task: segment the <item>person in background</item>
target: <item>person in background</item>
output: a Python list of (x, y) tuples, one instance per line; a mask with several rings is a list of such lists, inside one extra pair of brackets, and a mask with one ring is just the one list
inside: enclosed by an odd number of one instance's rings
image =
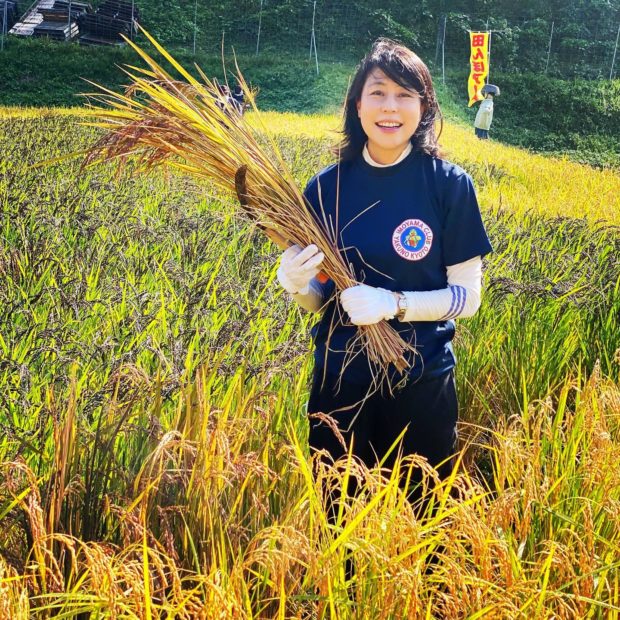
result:
[(485, 98), (481, 103), (476, 115), (474, 123), (475, 135), (480, 139), (489, 139), (489, 131), (493, 120), (494, 102), (494, 96), (499, 94), (499, 88), (490, 84), (486, 84), (481, 91)]
[(241, 87), (238, 83), (234, 89), (232, 95), (232, 102), (236, 107), (239, 114), (243, 116), (244, 108), (244, 95)]
[(230, 94), (230, 90), (228, 86), (219, 82), (217, 78), (213, 78), (213, 84), (215, 85), (218, 95), (216, 99), (216, 103), (221, 110), (226, 110), (230, 108), (232, 100), (232, 98)]

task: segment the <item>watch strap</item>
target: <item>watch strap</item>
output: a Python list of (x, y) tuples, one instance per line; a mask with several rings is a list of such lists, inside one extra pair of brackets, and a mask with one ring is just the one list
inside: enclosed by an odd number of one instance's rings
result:
[(406, 296), (403, 292), (396, 292), (398, 299), (398, 310), (395, 316), (398, 320), (402, 320), (407, 312), (408, 306), (408, 300)]

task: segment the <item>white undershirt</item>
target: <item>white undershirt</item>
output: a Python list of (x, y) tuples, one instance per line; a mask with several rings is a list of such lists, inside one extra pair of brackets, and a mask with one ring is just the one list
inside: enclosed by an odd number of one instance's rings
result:
[(389, 164), (381, 164), (373, 160), (368, 150), (367, 142), (363, 148), (363, 156), (366, 162), (375, 167), (389, 167), (395, 165), (399, 163), (407, 157), (412, 150), (412, 145), (410, 141), (401, 154), (393, 163)]

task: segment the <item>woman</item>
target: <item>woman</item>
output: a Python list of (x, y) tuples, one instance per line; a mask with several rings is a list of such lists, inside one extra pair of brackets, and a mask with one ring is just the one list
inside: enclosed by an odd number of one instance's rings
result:
[[(343, 445), (328, 423), (311, 416), (309, 441), (312, 451), (325, 451), (334, 461), (345, 454), (351, 441), (354, 455), (370, 467), (378, 463), (404, 431), (397, 450), (401, 456), (416, 454), (426, 457), (442, 479), (450, 474), (456, 445), (457, 401), (454, 378), (455, 357), (451, 345), (455, 330), (454, 318), (472, 316), (480, 305), (482, 257), (492, 249), (483, 226), (472, 180), (462, 169), (442, 159), (434, 126), (440, 114), (429, 71), (421, 59), (407, 48), (392, 41), (379, 39), (358, 67), (345, 101), (344, 139), (337, 149), (339, 162), (323, 170), (310, 181), (304, 193), (319, 220), (330, 230), (335, 230), (341, 252), (353, 268), (358, 284), (337, 294), (331, 281), (321, 284), (316, 278), (324, 256), (316, 246), (294, 246), (283, 252), (277, 280), (303, 308), (323, 314), (313, 331), (315, 346), (315, 369), (307, 413), (329, 414), (337, 424), (347, 445)], [(410, 356), (411, 368), (393, 395), (379, 389), (368, 394), (373, 378), (371, 364), (363, 351), (351, 351), (358, 327), (386, 320), (416, 349)], [(391, 467), (397, 454), (393, 449), (384, 465)]]

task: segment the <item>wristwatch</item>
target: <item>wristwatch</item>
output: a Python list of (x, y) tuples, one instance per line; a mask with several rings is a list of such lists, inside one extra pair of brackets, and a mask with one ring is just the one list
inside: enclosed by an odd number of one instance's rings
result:
[(401, 321), (403, 320), (407, 311), (409, 306), (407, 296), (402, 292), (395, 292), (398, 298), (398, 310), (395, 316), (395, 318)]

